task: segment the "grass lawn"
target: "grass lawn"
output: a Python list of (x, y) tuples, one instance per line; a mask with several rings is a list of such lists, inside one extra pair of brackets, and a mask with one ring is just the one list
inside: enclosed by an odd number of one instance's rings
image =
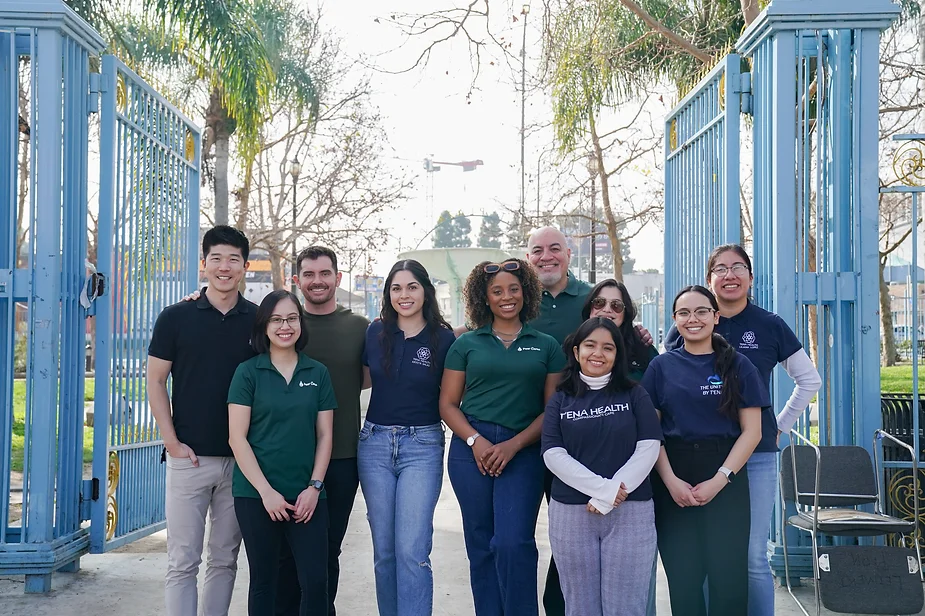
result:
[[(881, 367), (881, 391), (892, 393), (912, 393), (912, 365), (897, 365), (899, 366), (885, 367)], [(920, 395), (925, 392), (925, 382), (920, 382)]]

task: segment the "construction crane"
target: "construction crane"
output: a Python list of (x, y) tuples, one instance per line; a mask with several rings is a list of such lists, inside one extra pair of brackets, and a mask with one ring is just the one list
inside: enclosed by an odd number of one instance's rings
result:
[(434, 197), (434, 173), (441, 170), (441, 165), (461, 167), (464, 172), (474, 171), (480, 166), (484, 164), (481, 159), (455, 162), (440, 161), (436, 161), (431, 157), (426, 157), (423, 162), (423, 167), (428, 174), (425, 191), (425, 196), (428, 208), (431, 224), (435, 224)]

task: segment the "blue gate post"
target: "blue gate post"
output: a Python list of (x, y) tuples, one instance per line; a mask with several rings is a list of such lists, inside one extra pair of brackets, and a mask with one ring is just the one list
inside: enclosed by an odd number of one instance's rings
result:
[[(737, 51), (752, 61), (754, 112), (754, 223), (755, 298), (760, 305), (779, 314), (813, 353), (824, 384), (817, 397), (820, 444), (857, 444), (869, 448), (871, 435), (880, 426), (878, 234), (878, 148), (879, 36), (899, 14), (899, 7), (888, 0), (773, 0), (737, 42)], [(787, 534), (791, 552), (791, 575), (811, 576), (811, 557)], [(783, 576), (779, 510), (770, 549), (775, 575)], [(792, 383), (776, 374), (772, 387), (774, 406), (779, 410), (792, 391)], [(809, 437), (810, 425), (805, 414), (799, 426)]]
[[(0, 90), (0, 186), (2, 203), (8, 213), (18, 201), (19, 79), (20, 58), (29, 58), (29, 104), (24, 119), (28, 126), (30, 149), (27, 240), (19, 246), (13, 214), (0, 226), (0, 313), (3, 329), (11, 326), (17, 303), (24, 306), (28, 326), (22, 504), (21, 520), (15, 526), (8, 517), (10, 490), (5, 480), (0, 495), (0, 573), (25, 575), (25, 592), (50, 591), (52, 573), (62, 568), (76, 569), (79, 557), (88, 550), (88, 532), (81, 527), (83, 488), (82, 477), (85, 310), (79, 304), (87, 253), (87, 200), (88, 116), (90, 109), (89, 56), (101, 53), (104, 41), (85, 22), (59, 1), (5, 2), (0, 8), (0, 64), (3, 86)], [(3, 467), (12, 459), (9, 436), (13, 417), (13, 352), (16, 336), (9, 328), (0, 341), (0, 395)], [(25, 257), (26, 267), (18, 267), (21, 253)]]

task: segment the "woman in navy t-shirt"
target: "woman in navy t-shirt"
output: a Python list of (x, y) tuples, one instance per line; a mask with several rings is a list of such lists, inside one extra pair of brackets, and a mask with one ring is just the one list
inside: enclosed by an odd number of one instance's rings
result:
[(649, 474), (659, 454), (661, 434), (658, 417), (647, 392), (628, 378), (627, 355), (619, 329), (610, 319), (595, 317), (585, 321), (565, 343), (568, 362), (557, 390), (545, 408), (542, 438), (543, 460), (554, 475), (549, 508), (549, 532), (552, 551), (558, 568), (568, 616), (641, 616), (646, 613), (651, 569), (640, 564), (653, 561), (656, 549), (655, 520)]
[[(768, 393), (754, 365), (713, 331), (719, 319), (717, 300), (707, 288), (697, 285), (683, 288), (673, 302), (673, 317), (685, 344), (652, 360), (642, 382), (660, 413), (664, 441), (653, 478), (658, 547), (668, 579), (673, 614), (745, 615), (748, 603), (747, 554), (749, 538), (749, 489), (745, 465), (761, 438), (761, 408), (768, 405)], [(709, 610), (705, 607), (704, 580), (708, 578)]]
[[(748, 562), (749, 588), (748, 616), (774, 616), (774, 586), (767, 555), (767, 548), (774, 505), (777, 497), (777, 468), (778, 434), (789, 431), (821, 386), (820, 376), (796, 335), (778, 315), (763, 309), (749, 301), (749, 292), (753, 278), (751, 261), (744, 249), (735, 243), (715, 247), (709, 258), (707, 268), (707, 284), (716, 295), (720, 316), (716, 331), (754, 364), (764, 384), (769, 388), (773, 370), (779, 363), (796, 386), (778, 413), (771, 405), (762, 409), (762, 439), (747, 464), (749, 474), (751, 525)], [(673, 327), (666, 340), (666, 348), (671, 349), (682, 341)]]
[(442, 317), (436, 300), (434, 287), (425, 268), (415, 260), (402, 260), (395, 264), (386, 279), (381, 318), (370, 325), (367, 331), (363, 361), (372, 383), (370, 403), (358, 442), (358, 472), (367, 507), (374, 552), (374, 564), (378, 609), (383, 616), (420, 616), (433, 614), (433, 574), (430, 564), (434, 512), (442, 486), (445, 439), (439, 411), (439, 393), (446, 355), (455, 338), (450, 327)]

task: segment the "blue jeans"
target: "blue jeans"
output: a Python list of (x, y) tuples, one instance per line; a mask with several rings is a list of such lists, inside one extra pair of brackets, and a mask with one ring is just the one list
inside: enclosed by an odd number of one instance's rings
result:
[(435, 509), (442, 486), (445, 439), (442, 424), (420, 427), (380, 426), (366, 421), (359, 435), (358, 454), (359, 479), (366, 503), (374, 550), (374, 564), (378, 609), (381, 616), (431, 616), (433, 609), (433, 575), (430, 558), (433, 542), (433, 522)]
[(748, 616), (774, 616), (774, 584), (767, 555), (767, 546), (770, 535), (771, 520), (778, 488), (777, 473), (777, 452), (754, 452), (749, 459), (747, 465), (750, 499), (750, 533), (748, 549)]
[[(476, 616), (538, 616), (537, 577), (538, 553), (535, 540), (535, 530), (543, 489), (544, 468), (538, 443), (526, 447), (515, 455), (497, 479), (479, 472), (471, 449), (457, 436), (451, 442), (447, 466), (450, 480), (461, 509), (465, 542), (470, 566), (470, 580)], [(470, 424), (487, 440), (496, 444), (514, 437), (516, 432), (498, 425), (468, 417)]]

